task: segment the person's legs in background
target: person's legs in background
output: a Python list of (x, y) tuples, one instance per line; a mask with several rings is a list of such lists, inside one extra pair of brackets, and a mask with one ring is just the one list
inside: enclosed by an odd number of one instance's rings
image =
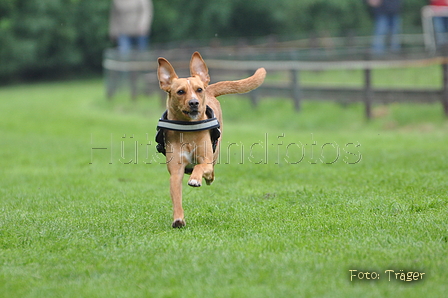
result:
[(437, 46), (446, 45), (448, 42), (447, 31), (448, 33), (448, 17), (434, 17), (433, 20), (435, 34), (436, 38), (436, 42)]
[(149, 39), (147, 36), (137, 36), (136, 39), (136, 45), (138, 50), (142, 52), (146, 51), (148, 49), (148, 45)]
[(373, 54), (379, 55), (385, 53), (385, 48), (386, 38), (388, 31), (388, 22), (387, 15), (382, 14), (378, 14), (375, 16), (374, 33), (374, 34), (372, 46), (372, 50)]
[[(129, 55), (132, 49), (132, 41), (130, 36), (126, 35), (119, 35), (117, 39), (117, 51), (114, 55), (116, 60), (121, 61), (125, 61), (129, 59)], [(128, 72), (120, 70), (113, 70), (115, 71), (110, 71), (108, 84), (107, 89), (107, 96), (109, 99), (113, 97), (119, 87), (121, 81), (127, 77)]]
[(127, 55), (132, 49), (132, 39), (130, 36), (126, 35), (120, 35), (117, 40), (117, 44), (119, 53), (121, 55)]
[[(120, 35), (117, 40), (118, 52), (120, 60), (129, 61), (129, 59), (135, 59), (139, 60), (139, 53), (147, 51), (148, 47), (148, 36), (138, 36)], [(124, 73), (125, 76), (129, 76), (131, 93), (131, 97), (134, 101), (138, 95), (138, 86), (139, 78), (141, 75), (139, 71), (131, 70)]]
[(391, 14), (393, 15), (389, 15), (389, 32), (391, 36), (390, 37), (390, 48), (391, 52), (399, 52), (401, 49), (401, 40), (400, 36), (401, 30), (401, 19), (399, 15), (400, 14)]

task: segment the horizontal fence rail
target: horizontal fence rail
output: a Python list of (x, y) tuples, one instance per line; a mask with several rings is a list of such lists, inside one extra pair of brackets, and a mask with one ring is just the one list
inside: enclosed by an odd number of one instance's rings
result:
[[(241, 73), (252, 74), (258, 67), (264, 67), (269, 72), (289, 72), (289, 81), (279, 82), (266, 82), (259, 88), (248, 94), (255, 106), (261, 97), (290, 97), (293, 101), (295, 109), (299, 112), (302, 99), (325, 100), (333, 100), (345, 103), (358, 102), (365, 102), (365, 114), (368, 119), (372, 117), (372, 103), (409, 102), (419, 102), (426, 103), (441, 102), (445, 113), (448, 117), (448, 57), (444, 56), (408, 59), (361, 60), (345, 61), (298, 61), (294, 60), (288, 61), (244, 60), (246, 61), (217, 59), (205, 59), (211, 73), (217, 74), (221, 72), (234, 74), (234, 77), (239, 78)], [(103, 61), (104, 72), (105, 70), (108, 97), (111, 97), (117, 76), (121, 73), (127, 73), (131, 83), (131, 91), (133, 99), (137, 95), (136, 82), (143, 72), (145, 84), (150, 87), (146, 90), (159, 92), (156, 73), (157, 63), (154, 53), (141, 54), (130, 56), (125, 59), (118, 59), (112, 55), (106, 56)], [(397, 89), (373, 88), (372, 83), (372, 73), (375, 69), (394, 68), (423, 67), (431, 65), (440, 65), (443, 77), (443, 85), (438, 89), (425, 89), (405, 88)], [(352, 87), (310, 86), (302, 85), (300, 81), (300, 71), (363, 70), (363, 87)], [(172, 65), (182, 74), (182, 70), (188, 74), (189, 61), (185, 59), (172, 61)], [(211, 77), (216, 79), (219, 75)]]
[[(448, 63), (448, 57), (435, 57), (431, 58), (410, 60), (395, 60), (355, 61), (327, 61), (323, 62), (299, 61), (249, 61), (221, 60), (207, 59), (206, 63), (209, 69), (234, 70), (245, 71), (262, 67), (272, 71), (299, 70), (319, 71), (341, 69), (347, 70), (368, 69), (393, 68), (416, 67), (422, 67), (437, 64), (444, 64)], [(119, 71), (154, 71), (157, 67), (157, 61), (123, 61), (111, 59), (105, 59), (103, 62), (103, 68), (106, 70)], [(173, 67), (186, 68), (190, 65), (188, 61), (177, 61), (172, 63)]]

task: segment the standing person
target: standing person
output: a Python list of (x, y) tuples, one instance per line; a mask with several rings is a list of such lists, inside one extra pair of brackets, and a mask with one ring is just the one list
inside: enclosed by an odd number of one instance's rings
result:
[(135, 49), (140, 51), (144, 51), (147, 49), (149, 40), (149, 34), (153, 17), (153, 5), (151, 0), (113, 0), (110, 12), (110, 17), (109, 34), (111, 38), (116, 40), (120, 54), (126, 54)]
[[(153, 5), (151, 0), (112, 0), (111, 3), (109, 26), (109, 34), (111, 38), (117, 41), (118, 49), (118, 55), (115, 59), (126, 61), (130, 59), (142, 59), (144, 52), (148, 49), (149, 34), (153, 17)], [(138, 82), (141, 77), (141, 72), (126, 68), (118, 71), (112, 70), (107, 72), (107, 97), (111, 98), (117, 89), (119, 80), (124, 76), (128, 75), (130, 82), (131, 94), (131, 98), (135, 100), (138, 94)]]
[[(448, 31), (448, 17), (444, 16), (437, 16), (433, 18), (434, 29), (436, 37), (436, 43), (438, 46), (445, 45), (448, 43), (448, 38), (446, 35)], [(447, 9), (448, 7), (448, 0), (430, 0), (430, 5), (433, 6), (436, 11), (438, 8), (443, 9)]]
[(402, 4), (402, 0), (367, 0), (368, 5), (372, 8), (374, 19), (374, 34), (372, 46), (372, 52), (379, 55), (386, 53), (386, 38), (389, 33), (390, 36), (390, 50), (393, 52), (398, 52), (401, 47), (399, 34), (401, 30), (401, 18), (400, 16)]

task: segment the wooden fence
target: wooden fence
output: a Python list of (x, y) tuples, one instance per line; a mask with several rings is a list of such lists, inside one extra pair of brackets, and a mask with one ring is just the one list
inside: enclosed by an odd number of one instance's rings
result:
[[(318, 62), (304, 61), (252, 61), (248, 60), (244, 61), (213, 59), (205, 59), (213, 78), (220, 77), (212, 74), (226, 73), (230, 72), (237, 75), (232, 76), (236, 79), (241, 78), (241, 73), (250, 74), (259, 67), (265, 67), (268, 73), (279, 72), (289, 72), (289, 80), (282, 82), (271, 82), (267, 81), (258, 89), (248, 94), (255, 106), (261, 97), (289, 97), (293, 100), (295, 109), (300, 112), (302, 99), (325, 100), (335, 100), (341, 102), (364, 102), (366, 118), (370, 119), (372, 115), (372, 104), (377, 103), (406, 102), (419, 102), (424, 103), (441, 102), (444, 112), (448, 117), (448, 57), (429, 57), (427, 58), (388, 60), (325, 61)], [(377, 69), (388, 68), (424, 67), (430, 65), (440, 65), (443, 79), (443, 85), (436, 89), (396, 89), (374, 88), (372, 82), (372, 72)], [(138, 94), (136, 79), (144, 73), (144, 84), (148, 87), (146, 90), (159, 92), (156, 74), (157, 65), (156, 61), (157, 57), (140, 54), (125, 61), (106, 57), (103, 62), (105, 71), (108, 97), (112, 96), (117, 76), (121, 73), (127, 73), (131, 83), (131, 92), (133, 99)], [(300, 80), (300, 71), (313, 71), (336, 70), (334, 69), (353, 70), (362, 70), (363, 76), (363, 86), (358, 88), (352, 87), (327, 87), (323, 86), (313, 87), (303, 85)], [(172, 63), (179, 75), (186, 75), (189, 63), (187, 60), (179, 60)]]

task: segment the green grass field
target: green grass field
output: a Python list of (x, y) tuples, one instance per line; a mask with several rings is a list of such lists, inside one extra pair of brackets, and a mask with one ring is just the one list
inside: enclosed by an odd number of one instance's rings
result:
[[(304, 102), (302, 113), (294, 113), (291, 101), (278, 99), (263, 100), (254, 111), (245, 97), (221, 97), (225, 124), (221, 158), (217, 167), (215, 184), (197, 189), (184, 186), (184, 206), (188, 227), (172, 230), (168, 175), (162, 156), (155, 154), (154, 137), (157, 120), (163, 111), (158, 98), (141, 98), (133, 104), (125, 96), (106, 102), (101, 81), (72, 82), (0, 87), (0, 297), (444, 297), (448, 291), (448, 124), (439, 105), (392, 105), (375, 107), (375, 119), (365, 123), (362, 104), (344, 106), (330, 102)], [(404, 272), (419, 272), (408, 276)]]

